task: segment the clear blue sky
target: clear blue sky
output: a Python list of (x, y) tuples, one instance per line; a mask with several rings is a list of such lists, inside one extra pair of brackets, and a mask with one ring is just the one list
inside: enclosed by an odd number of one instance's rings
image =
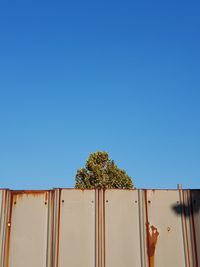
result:
[(0, 187), (23, 189), (36, 189), (58, 187), (73, 187), (76, 169), (83, 166), (89, 153), (98, 150), (108, 151), (119, 167), (126, 169), (128, 174), (133, 177), (136, 187), (151, 188), (175, 188), (177, 183), (182, 183), (184, 187), (200, 188), (200, 9), (200, 1), (116, 1), (112, 0), (104, 1), (8, 1), (2, 0), (0, 6)]

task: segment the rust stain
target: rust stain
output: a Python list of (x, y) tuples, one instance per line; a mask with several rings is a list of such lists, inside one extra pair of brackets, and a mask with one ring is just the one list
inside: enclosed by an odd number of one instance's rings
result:
[[(13, 200), (13, 195), (10, 191), (10, 203), (8, 215), (7, 226), (7, 231), (6, 244), (6, 248), (5, 263), (5, 267), (8, 267), (9, 265), (9, 258), (10, 244), (11, 228), (12, 227), (11, 224), (12, 216)], [(7, 195), (8, 197), (8, 194)]]
[(153, 267), (155, 263), (154, 260), (155, 253), (157, 241), (158, 239), (159, 233), (156, 227), (152, 225), (150, 227), (150, 225), (148, 222), (146, 226), (147, 228), (147, 249), (149, 260), (149, 267)]
[(48, 198), (49, 192), (47, 190), (45, 193), (45, 206), (48, 202)]
[(10, 191), (13, 197), (13, 201), (15, 205), (17, 202), (17, 200), (22, 199), (24, 197), (30, 197), (28, 196), (35, 197), (39, 197), (43, 195), (44, 195), (44, 201), (46, 205), (48, 201), (48, 195), (51, 190), (12, 190)]
[(8, 190), (6, 190), (5, 192), (4, 199), (4, 203), (3, 201), (4, 205), (4, 211), (6, 208), (7, 202)]
[(12, 197), (14, 205), (16, 205), (17, 199), (17, 195), (16, 194), (12, 194)]
[(44, 194), (50, 191), (51, 190), (11, 190), (12, 194), (19, 195), (30, 195), (37, 196), (43, 194)]
[(148, 210), (148, 206), (150, 199), (148, 202), (147, 194), (147, 190), (145, 190), (145, 202), (146, 220), (146, 231), (147, 245), (147, 249), (148, 259), (149, 267), (154, 267), (155, 265), (155, 254), (156, 246), (158, 239), (159, 234), (158, 230), (155, 226), (151, 225), (150, 227), (149, 218)]

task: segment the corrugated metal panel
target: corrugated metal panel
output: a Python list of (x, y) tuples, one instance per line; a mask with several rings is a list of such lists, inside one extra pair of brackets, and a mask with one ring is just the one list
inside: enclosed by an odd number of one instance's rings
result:
[(173, 206), (177, 205), (179, 201), (179, 191), (146, 191), (146, 201), (147, 223), (147, 233), (149, 244), (148, 253), (150, 266), (161, 266), (165, 267), (172, 266), (185, 266), (185, 259), (183, 239), (182, 232), (182, 223), (181, 216), (174, 213)]
[(138, 244), (140, 244), (139, 218), (138, 199), (138, 195), (137, 191), (123, 191), (121, 190), (116, 193), (113, 189), (110, 191), (106, 191), (105, 196), (106, 201), (105, 206), (105, 230), (106, 236), (105, 240), (106, 248), (106, 258), (105, 265), (109, 267), (113, 266), (117, 267), (126, 266), (141, 266), (141, 262), (140, 247)]
[(70, 262), (70, 267), (84, 266), (91, 267), (95, 267), (95, 191), (65, 190), (61, 192), (60, 211), (60, 216), (59, 245), (59, 257), (58, 262), (60, 267), (66, 267)]
[(48, 191), (20, 191), (0, 190), (0, 267), (64, 267), (68, 266), (73, 267), (141, 267), (200, 267), (200, 190), (109, 190), (103, 191), (85, 190), (56, 189)]
[(17, 266), (24, 267), (46, 266), (47, 257), (47, 243), (48, 207), (48, 192), (30, 192), (26, 193), (22, 192), (13, 192), (12, 195), (11, 214), (10, 229), (9, 252), (9, 256), (8, 267), (15, 267)]

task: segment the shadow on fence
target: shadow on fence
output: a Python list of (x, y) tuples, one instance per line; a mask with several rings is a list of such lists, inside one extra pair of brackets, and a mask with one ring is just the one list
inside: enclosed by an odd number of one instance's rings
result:
[(184, 216), (189, 217), (193, 214), (193, 215), (198, 213), (199, 211), (200, 213), (200, 190), (194, 190), (193, 192), (192, 190), (190, 202), (186, 204), (180, 203), (182, 204), (176, 204), (172, 206), (172, 208), (176, 214), (180, 215), (184, 214)]

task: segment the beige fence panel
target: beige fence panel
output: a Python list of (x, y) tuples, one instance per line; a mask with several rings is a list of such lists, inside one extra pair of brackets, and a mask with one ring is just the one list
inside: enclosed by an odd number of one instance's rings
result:
[(138, 192), (135, 190), (107, 190), (105, 193), (105, 267), (126, 267), (141, 266), (140, 240), (140, 236), (138, 198)]
[(48, 208), (48, 192), (17, 192), (12, 194), (11, 208), (10, 225), (10, 236), (8, 242), (9, 256), (8, 267), (46, 267), (47, 237)]
[(81, 266), (86, 267), (95, 267), (95, 201), (95, 190), (68, 190), (61, 190), (60, 203), (60, 219), (59, 240), (58, 267), (64, 267), (68, 266), (73, 267), (77, 267)]
[(152, 267), (156, 266), (161, 267), (182, 267), (187, 266), (186, 264), (183, 239), (183, 233), (181, 213), (181, 209), (179, 208), (180, 200), (179, 191), (157, 190), (148, 190), (146, 194), (146, 201), (147, 223), (148, 246), (149, 266)]

